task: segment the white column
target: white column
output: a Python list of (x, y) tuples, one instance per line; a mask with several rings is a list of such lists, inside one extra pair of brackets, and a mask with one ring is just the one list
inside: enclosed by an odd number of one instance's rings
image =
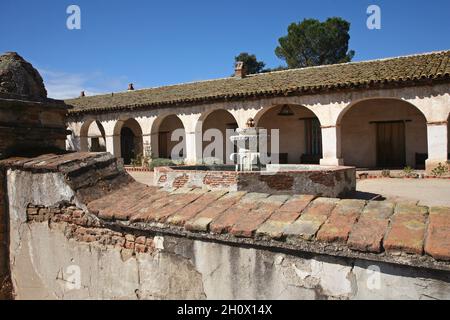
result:
[(116, 157), (120, 158), (121, 156), (120, 140), (120, 136), (116, 135), (106, 135), (106, 151), (110, 153)]
[(182, 122), (185, 130), (186, 140), (186, 149), (185, 153), (186, 157), (185, 162), (191, 165), (198, 164), (202, 163), (203, 144), (202, 146), (202, 124), (200, 121), (201, 114), (190, 114), (186, 115), (182, 114), (183, 115), (178, 115)]
[(446, 120), (442, 122), (435, 122), (427, 124), (428, 150), (428, 158), (426, 161), (426, 168), (427, 172), (430, 172), (441, 163), (443, 165), (447, 164), (448, 150), (448, 124)]
[(197, 132), (193, 131), (194, 132), (186, 132), (186, 164), (200, 164), (202, 161), (202, 136), (201, 132)]
[(322, 134), (322, 141), (323, 157), (320, 161), (320, 164), (326, 166), (339, 166), (344, 164), (343, 160), (341, 157), (341, 131), (340, 126), (323, 126), (321, 130)]

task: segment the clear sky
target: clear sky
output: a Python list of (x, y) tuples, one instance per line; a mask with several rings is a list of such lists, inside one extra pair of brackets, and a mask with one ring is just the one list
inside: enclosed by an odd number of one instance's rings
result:
[[(75, 97), (83, 89), (89, 94), (126, 90), (128, 82), (133, 82), (136, 88), (142, 88), (229, 76), (233, 71), (234, 56), (244, 51), (254, 53), (271, 68), (284, 64), (273, 54), (279, 38), (286, 34), (288, 24), (308, 18), (324, 19), (339, 15), (352, 23), (350, 48), (356, 51), (355, 61), (450, 49), (450, 0), (380, 0), (376, 1), (356, 0), (279, 0), (275, 1), (257, 0), (146, 0), (41, 0), (37, 1), (21, 0), (0, 0), (0, 52), (16, 51), (38, 68), (43, 76), (50, 96), (57, 98)], [(382, 15), (382, 30), (370, 30), (366, 27), (367, 7), (372, 4), (380, 5)], [(71, 3), (81, 7), (81, 30), (68, 30), (66, 26), (67, 15), (66, 10)]]

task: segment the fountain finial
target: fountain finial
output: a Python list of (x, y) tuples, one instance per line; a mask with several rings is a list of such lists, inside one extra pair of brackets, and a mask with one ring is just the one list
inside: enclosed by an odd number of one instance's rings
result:
[(255, 122), (253, 118), (249, 118), (246, 123), (246, 126), (249, 128), (254, 128), (255, 126)]

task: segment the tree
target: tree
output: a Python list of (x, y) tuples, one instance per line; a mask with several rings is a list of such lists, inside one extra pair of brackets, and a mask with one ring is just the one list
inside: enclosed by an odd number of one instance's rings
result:
[(287, 35), (283, 37), (279, 38), (279, 45), (275, 50), (275, 54), (281, 59), (285, 60), (289, 68), (298, 68), (339, 63), (350, 62), (355, 54), (353, 50), (349, 51), (349, 41), (350, 37), (349, 33), (350, 27), (350, 23), (341, 18), (336, 17), (327, 19), (324, 23), (314, 19), (305, 19), (300, 23), (293, 23), (289, 25)]
[(254, 74), (262, 72), (265, 66), (265, 62), (260, 61), (259, 62), (254, 54), (251, 55), (245, 52), (241, 52), (238, 56), (235, 57), (235, 62), (239, 61), (243, 62), (245, 67), (246, 67), (247, 74)]

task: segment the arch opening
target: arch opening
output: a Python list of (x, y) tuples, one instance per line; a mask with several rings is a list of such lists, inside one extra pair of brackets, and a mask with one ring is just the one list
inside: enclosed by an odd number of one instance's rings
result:
[(134, 119), (131, 118), (125, 121), (120, 121), (118, 122), (114, 131), (119, 132), (118, 136), (120, 137), (120, 155), (123, 160), (125, 165), (129, 165), (139, 161), (142, 157), (143, 153), (143, 143), (142, 130), (138, 122)]
[[(232, 153), (237, 152), (237, 148), (230, 139), (231, 136), (239, 126), (235, 118), (229, 111), (222, 109), (218, 109), (204, 115), (201, 119), (202, 152), (203, 158), (203, 162), (209, 164), (215, 163), (216, 164), (235, 164), (230, 158)], [(221, 143), (215, 139), (222, 139)], [(219, 133), (222, 137), (216, 137)], [(216, 150), (219, 148), (223, 148), (220, 150)]]
[(152, 135), (154, 138), (152, 142), (153, 148), (153, 157), (158, 157), (158, 158), (175, 160), (184, 159), (186, 156), (186, 135), (184, 126), (181, 120), (177, 115), (172, 114), (160, 118), (156, 120), (153, 126)]
[(106, 152), (106, 140), (105, 131), (100, 121), (95, 120), (91, 120), (84, 123), (81, 128), (80, 135), (80, 147), (81, 151), (98, 152)]
[(354, 166), (363, 169), (402, 169), (407, 166), (422, 170), (425, 166), (425, 161), (428, 157), (427, 140), (427, 123), (425, 117), (421, 111), (411, 104), (400, 99), (384, 98), (362, 100), (349, 107), (340, 119), (342, 156), (345, 165)]
[[(271, 134), (271, 129), (279, 129), (279, 153), (278, 158), (280, 164), (319, 164), (322, 154), (322, 140), (321, 125), (317, 116), (310, 110), (304, 106), (296, 105), (279, 105), (266, 109), (255, 118), (257, 126), (267, 129), (270, 136)], [(270, 155), (272, 152), (272, 140), (269, 136), (267, 147)]]

